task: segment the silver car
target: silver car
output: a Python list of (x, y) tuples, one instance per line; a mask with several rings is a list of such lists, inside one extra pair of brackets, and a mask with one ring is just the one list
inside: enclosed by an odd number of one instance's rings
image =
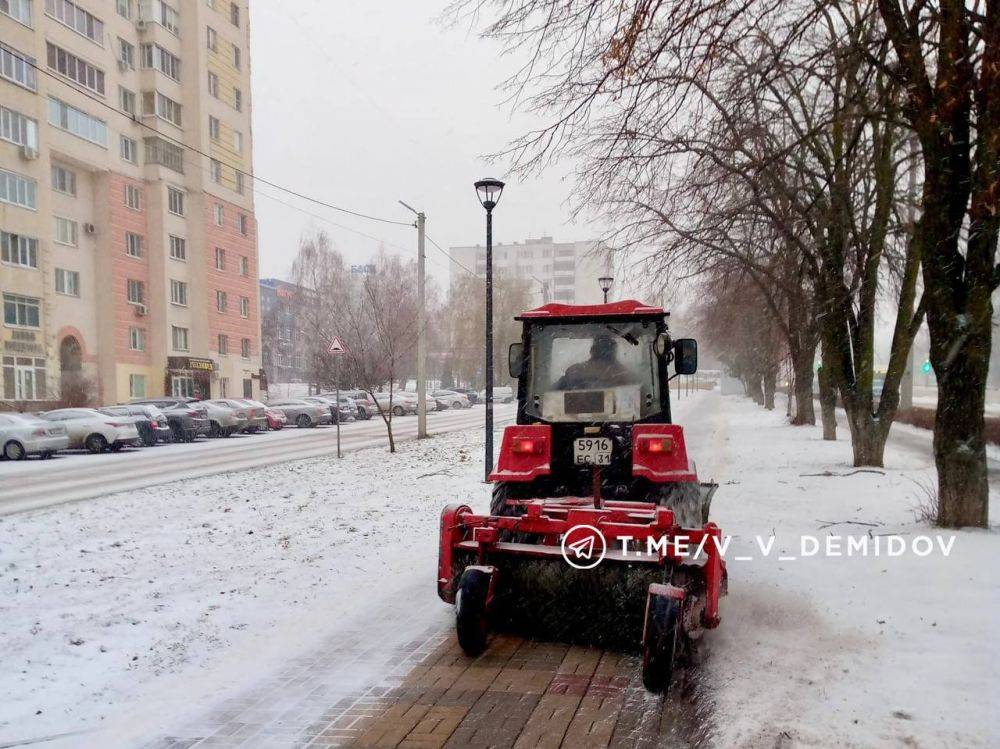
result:
[(269, 402), (267, 407), (285, 414), (288, 424), (293, 423), (300, 428), (314, 427), (321, 424), (329, 424), (333, 421), (328, 405), (311, 403), (298, 399), (281, 399)]
[(113, 416), (109, 416), (94, 409), (80, 408), (70, 408), (51, 411), (40, 414), (44, 420), (63, 424), (70, 439), (70, 448), (84, 448), (93, 453), (100, 453), (108, 450), (117, 451), (126, 446), (137, 446), (142, 443), (135, 423)]
[[(409, 398), (406, 394), (400, 391), (396, 391), (392, 394), (391, 411), (394, 416), (401, 416), (409, 414), (416, 414), (418, 410), (416, 398)], [(389, 392), (380, 392), (375, 394), (375, 399), (382, 413), (390, 410)], [(432, 401), (428, 401), (428, 406), (429, 410), (434, 410), (431, 406)]]
[(17, 413), (0, 414), (0, 455), (9, 460), (21, 460), (30, 455), (38, 455), (44, 459), (49, 458), (53, 453), (69, 448), (70, 441), (66, 427), (61, 424), (48, 422), (33, 415)]
[(243, 431), (249, 425), (248, 407), (227, 399), (214, 399), (197, 402), (206, 408), (210, 424), (209, 437), (229, 437), (233, 434)]

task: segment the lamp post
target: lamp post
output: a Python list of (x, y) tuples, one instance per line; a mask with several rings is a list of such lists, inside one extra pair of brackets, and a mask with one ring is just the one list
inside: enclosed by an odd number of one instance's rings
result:
[(608, 302), (608, 294), (613, 283), (613, 278), (609, 276), (601, 276), (598, 280), (600, 286), (603, 292), (604, 298), (604, 303), (607, 304)]
[(486, 304), (485, 323), (486, 344), (485, 401), (486, 407), (485, 440), (485, 480), (488, 481), (493, 462), (493, 384), (494, 380), (493, 361), (493, 286), (492, 259), (492, 211), (498, 203), (504, 187), (504, 183), (494, 178), (485, 178), (474, 183), (479, 201), (486, 211)]

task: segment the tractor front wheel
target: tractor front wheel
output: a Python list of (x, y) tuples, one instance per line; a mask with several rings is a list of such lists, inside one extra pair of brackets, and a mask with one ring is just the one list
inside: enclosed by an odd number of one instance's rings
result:
[(491, 575), (479, 569), (465, 569), (459, 581), (456, 596), (456, 630), (459, 643), (466, 655), (473, 657), (480, 655), (486, 649), (488, 629), (486, 607)]
[(643, 647), (643, 659), (642, 678), (644, 686), (651, 692), (665, 692), (669, 686), (679, 645), (682, 610), (680, 600), (659, 596), (653, 596), (648, 606)]

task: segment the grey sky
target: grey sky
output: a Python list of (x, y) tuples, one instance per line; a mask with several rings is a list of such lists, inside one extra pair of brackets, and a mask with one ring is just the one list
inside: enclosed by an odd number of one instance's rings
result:
[[(396, 201), (400, 198), (428, 214), (428, 233), (444, 247), (484, 241), (484, 212), (475, 199), (472, 182), (483, 175), (504, 177), (504, 165), (487, 165), (481, 156), (498, 149), (537, 121), (526, 115), (513, 116), (496, 87), (514, 68), (516, 60), (498, 55), (498, 48), (463, 28), (444, 28), (437, 20), (446, 0), (251, 0), (254, 172), (270, 181), (344, 207), (401, 221), (412, 218)], [(366, 221), (316, 206), (258, 183), (256, 203), (262, 276), (286, 276), (303, 230), (324, 227), (351, 262), (365, 261), (377, 248), (379, 242), (322, 221), (328, 220), (406, 248), (415, 247), (415, 230)], [(510, 183), (495, 214), (495, 241), (512, 241), (547, 233), (562, 241), (591, 238), (595, 229), (570, 222), (566, 198), (571, 186), (555, 169), (541, 179)], [(429, 247), (427, 271), (445, 280), (448, 259)], [(268, 195), (320, 216), (320, 220), (277, 202)]]

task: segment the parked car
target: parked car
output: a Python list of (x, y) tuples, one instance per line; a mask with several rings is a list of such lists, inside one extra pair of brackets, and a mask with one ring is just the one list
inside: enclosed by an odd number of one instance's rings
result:
[[(377, 406), (375, 401), (370, 394), (365, 391), (358, 389), (340, 390), (341, 398), (345, 397), (353, 400), (355, 404), (356, 418), (363, 420), (368, 420), (377, 413)], [(325, 397), (336, 397), (336, 392), (326, 392), (318, 394)]]
[(284, 413), (289, 423), (293, 423), (300, 428), (314, 427), (323, 424), (331, 424), (332, 417), (328, 406), (324, 404), (310, 403), (301, 399), (282, 399), (269, 402), (268, 407)]
[(212, 399), (197, 402), (207, 408), (210, 427), (209, 436), (227, 438), (247, 428), (249, 421), (248, 406), (226, 399)]
[(287, 423), (287, 418), (283, 412), (266, 406), (265, 411), (265, 416), (269, 430), (282, 430)]
[[(393, 416), (401, 416), (411, 414), (416, 414), (418, 410), (416, 399), (410, 397), (403, 391), (394, 391), (392, 395), (392, 412)], [(389, 392), (381, 392), (375, 394), (375, 398), (380, 408), (384, 410), (389, 410)]]
[(31, 455), (38, 455), (45, 460), (57, 451), (67, 449), (71, 443), (65, 425), (47, 421), (31, 414), (13, 413), (0, 414), (0, 456), (9, 460), (21, 460)]
[(84, 448), (93, 453), (100, 453), (108, 450), (117, 451), (127, 446), (138, 446), (142, 443), (135, 423), (122, 417), (110, 416), (90, 408), (68, 408), (46, 412), (40, 415), (45, 420), (62, 424), (68, 433), (70, 448)]
[(470, 404), (475, 404), (480, 401), (479, 394), (475, 389), (455, 387), (453, 390), (466, 396), (470, 402)]
[(347, 421), (355, 421), (355, 410), (352, 403), (347, 405), (343, 399), (338, 405), (335, 397), (317, 396), (307, 396), (302, 399), (307, 402), (319, 405), (324, 405), (329, 409), (331, 416), (331, 423), (336, 423), (338, 419), (343, 423)]
[(444, 404), (444, 409), (451, 408), (457, 409), (462, 408), (470, 408), (472, 404), (468, 397), (458, 391), (450, 390), (433, 390), (430, 394), (437, 402)]
[[(501, 403), (508, 404), (513, 402), (514, 398), (514, 393), (512, 388), (508, 386), (504, 386), (500, 387), (494, 387), (493, 392), (493, 399), (494, 403)], [(478, 392), (478, 402), (485, 402), (485, 390), (483, 390)]]
[(251, 434), (260, 431), (265, 431), (268, 427), (268, 422), (265, 411), (267, 407), (265, 404), (255, 400), (244, 398), (229, 398), (228, 400), (233, 402), (239, 406), (246, 406), (248, 420), (247, 424), (244, 428), (244, 431)]
[(99, 411), (107, 415), (132, 420), (135, 424), (144, 445), (148, 447), (153, 446), (161, 441), (168, 442), (172, 440), (172, 432), (167, 418), (157, 406), (149, 405), (132, 404), (100, 407)]
[(191, 399), (176, 397), (159, 398), (134, 400), (131, 405), (137, 404), (157, 406), (167, 418), (174, 442), (192, 442), (198, 435), (207, 435), (211, 428), (206, 407), (196, 405)]

